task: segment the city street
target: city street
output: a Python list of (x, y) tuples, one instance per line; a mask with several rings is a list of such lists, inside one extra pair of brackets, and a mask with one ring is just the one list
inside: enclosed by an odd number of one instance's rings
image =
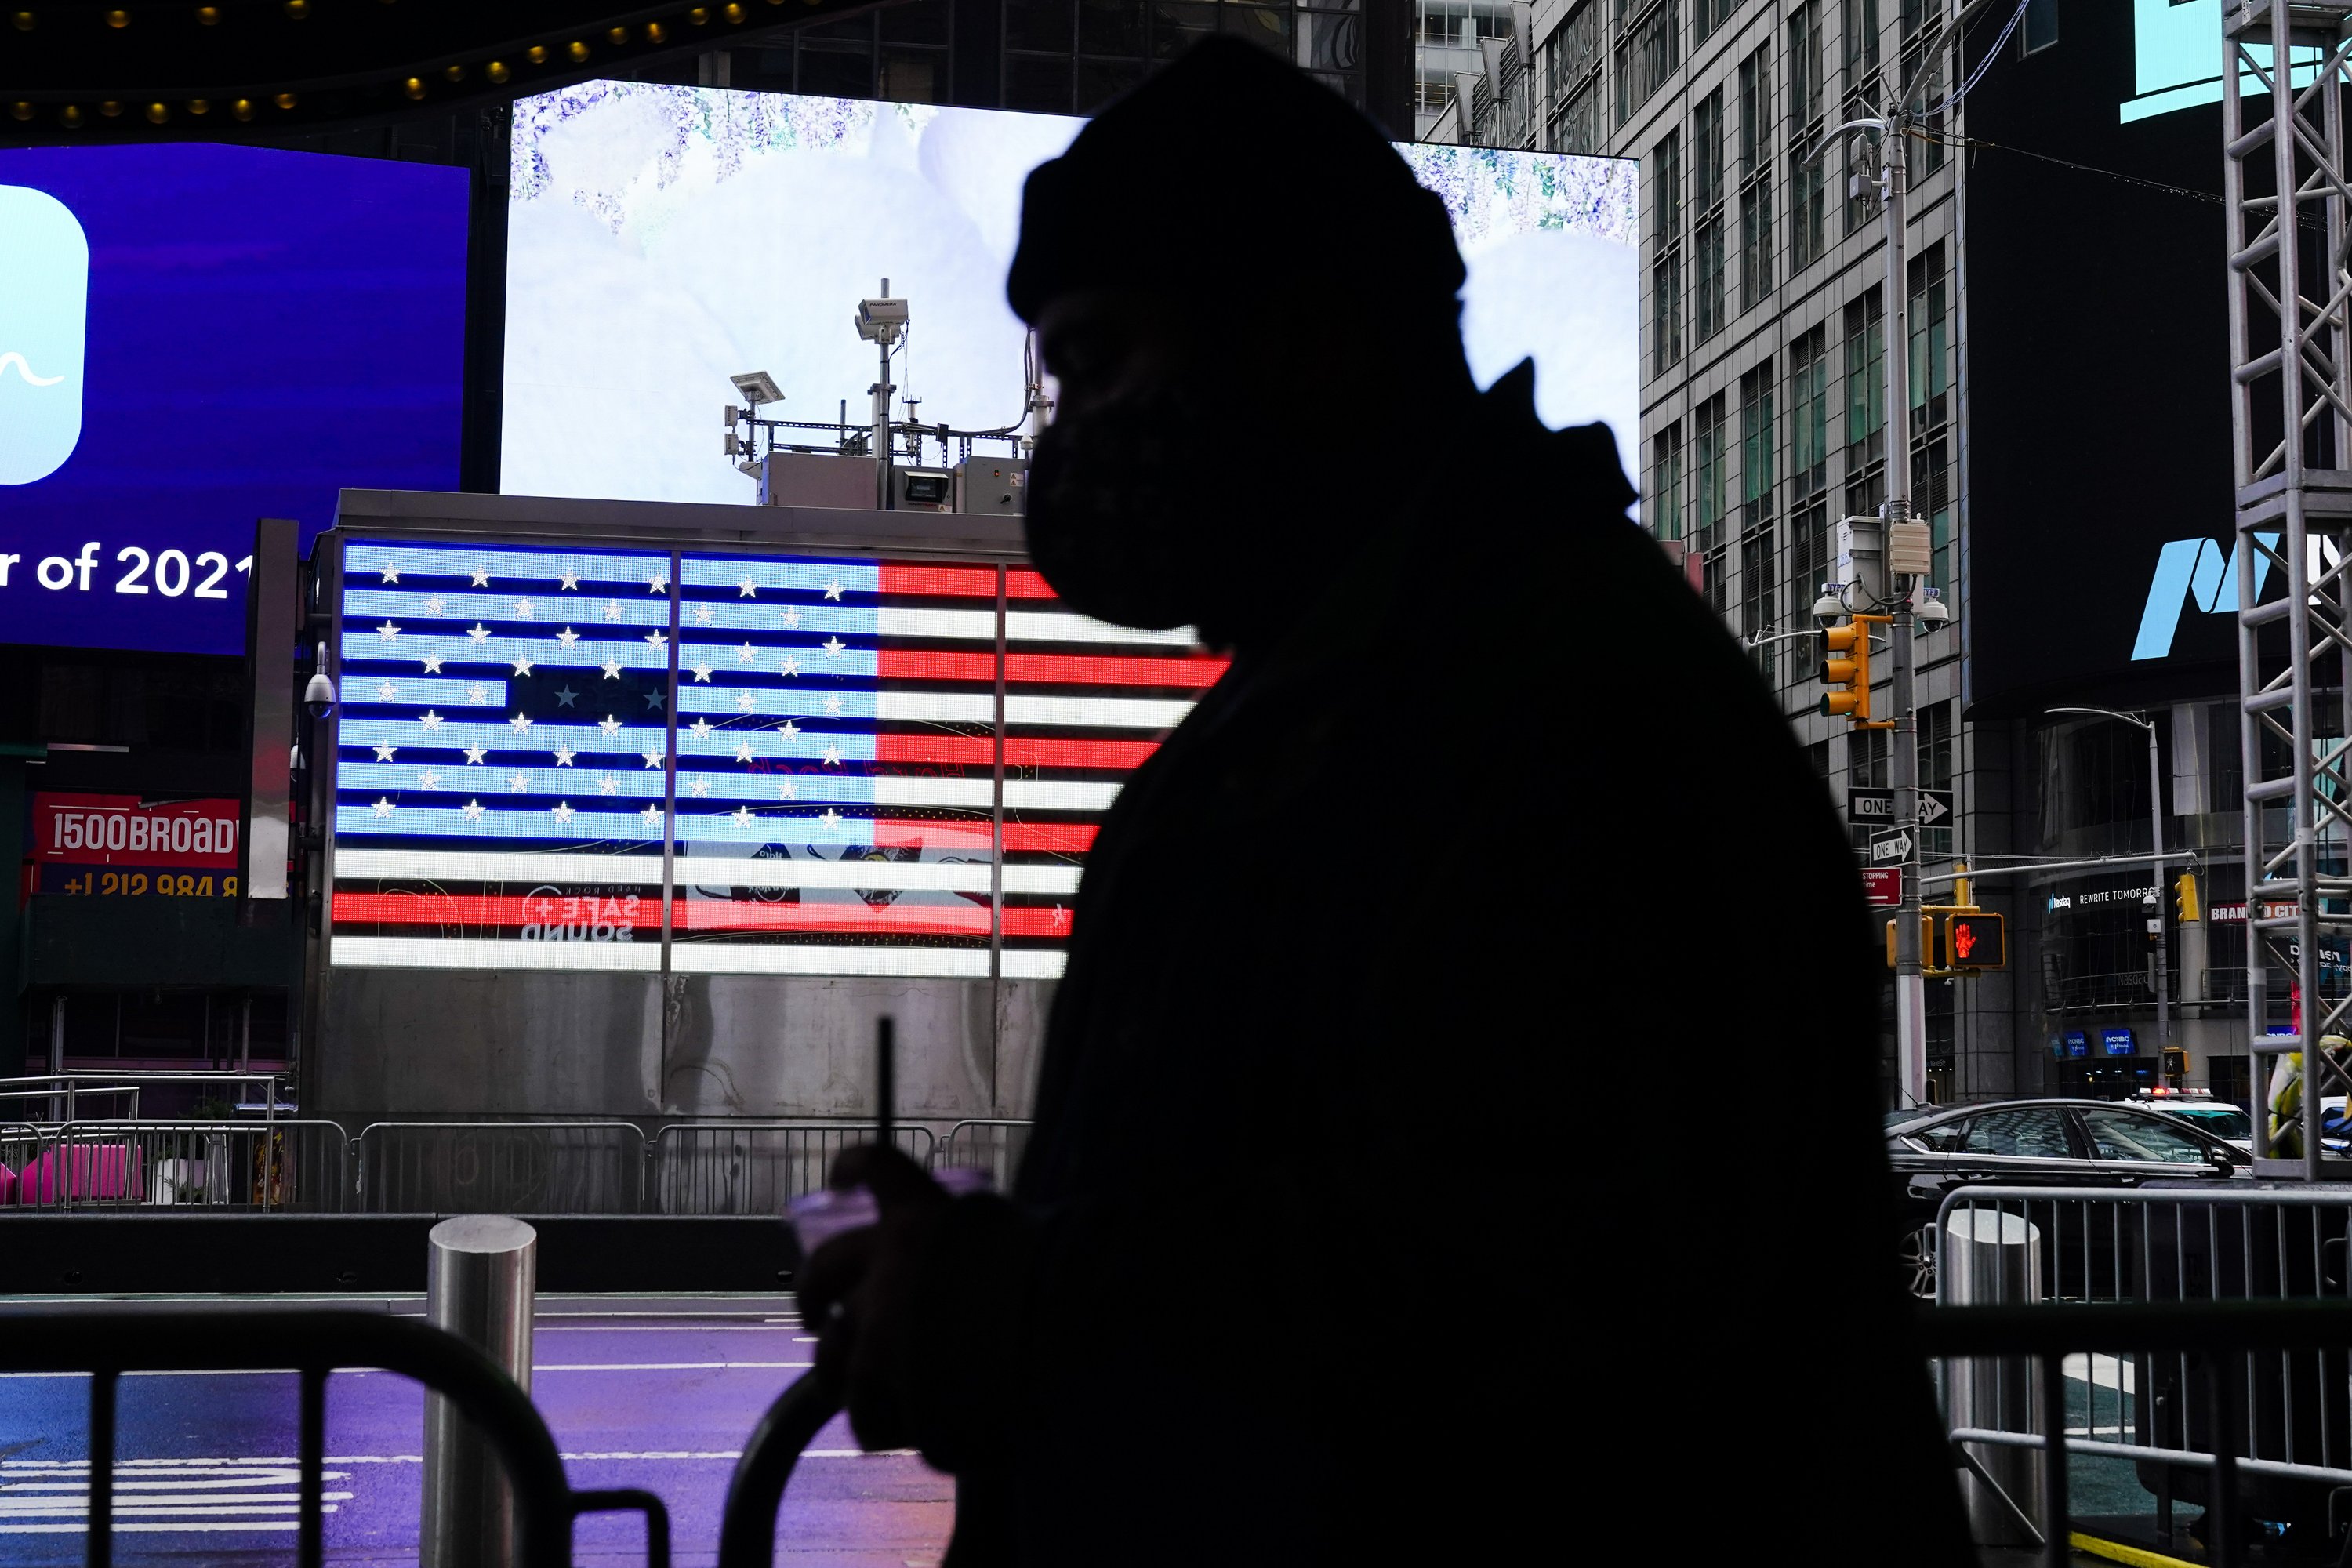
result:
[[(712, 1562), (725, 1489), (740, 1445), (767, 1405), (808, 1367), (813, 1349), (790, 1296), (769, 1298), (541, 1299), (535, 1323), (533, 1398), (553, 1433), (574, 1489), (637, 1486), (656, 1491), (669, 1509), (676, 1563)], [(121, 1385), (115, 1553), (117, 1563), (291, 1562), (294, 1552), (296, 1386), (292, 1374), (258, 1370), (243, 1373), (126, 1377)], [(954, 1484), (908, 1453), (864, 1454), (839, 1418), (820, 1437), (795, 1475), (779, 1519), (779, 1561), (856, 1568), (937, 1563), (950, 1530)], [(397, 1374), (356, 1371), (331, 1379), (327, 1402), (326, 1556), (335, 1563), (415, 1562), (420, 1509), (422, 1388)], [(0, 1376), (0, 1562), (29, 1565), (82, 1562), (88, 1384), (79, 1376)], [(643, 1563), (643, 1528), (634, 1515), (583, 1518), (576, 1531), (581, 1563)], [(423, 1303), (410, 1298), (366, 1303), (416, 1315)]]

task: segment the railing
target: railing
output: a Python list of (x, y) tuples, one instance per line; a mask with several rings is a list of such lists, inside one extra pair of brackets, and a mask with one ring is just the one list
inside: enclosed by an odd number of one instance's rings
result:
[[(673, 1123), (659, 1130), (652, 1148), (649, 1187), (655, 1212), (675, 1215), (778, 1214), (793, 1199), (824, 1188), (833, 1159), (846, 1148), (872, 1141), (877, 1128), (874, 1124), (794, 1122)], [(931, 1163), (934, 1139), (927, 1127), (901, 1125), (893, 1129), (894, 1144), (922, 1163)]]
[(0, 1127), (0, 1163), (9, 1170), (0, 1180), (0, 1204), (47, 1210), (190, 1205), (268, 1211), (337, 1212), (349, 1190), (349, 1139), (344, 1128), (330, 1120), (263, 1121), (108, 1121)]
[(234, 1091), (253, 1089), (259, 1106), (269, 1118), (296, 1114), (287, 1092), (289, 1075), (276, 1072), (214, 1071), (63, 1072), (0, 1078), (0, 1098), (57, 1102), (48, 1120), (70, 1121), (80, 1119), (78, 1096), (94, 1092), (119, 1094), (128, 1089), (132, 1096), (129, 1115), (135, 1119), (139, 1113), (138, 1089), (163, 1086), (213, 1087)]
[(1024, 1120), (968, 1120), (954, 1124), (940, 1141), (931, 1162), (935, 1169), (972, 1169), (987, 1172), (996, 1191), (1009, 1193), (1034, 1122)]
[(668, 1527), (662, 1503), (650, 1493), (634, 1489), (571, 1491), (557, 1446), (526, 1394), (476, 1348), (422, 1321), (376, 1313), (333, 1311), (142, 1313), (132, 1332), (107, 1313), (79, 1310), (21, 1318), (0, 1341), (0, 1371), (90, 1374), (85, 1564), (103, 1568), (111, 1564), (116, 1466), (116, 1397), (119, 1380), (126, 1372), (283, 1368), (299, 1373), (297, 1563), (302, 1568), (319, 1568), (323, 1555), (325, 1384), (330, 1372), (351, 1367), (380, 1368), (406, 1375), (446, 1398), (488, 1439), (503, 1464), (514, 1502), (514, 1562), (521, 1568), (569, 1568), (574, 1517), (595, 1511), (642, 1510), (647, 1515), (648, 1568), (668, 1568)]
[(631, 1214), (642, 1211), (647, 1150), (643, 1131), (629, 1121), (460, 1122), (373, 1122), (360, 1133), (353, 1207), (368, 1213)]

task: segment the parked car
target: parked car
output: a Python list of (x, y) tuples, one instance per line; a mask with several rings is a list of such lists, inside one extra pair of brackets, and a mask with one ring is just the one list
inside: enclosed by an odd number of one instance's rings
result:
[[(2170, 1112), (2223, 1139), (2243, 1152), (2252, 1153), (2252, 1127), (2247, 1110), (2231, 1101), (2213, 1098), (2210, 1091), (2157, 1089), (2136, 1095), (2127, 1103), (2138, 1108)], [(2337, 1121), (2341, 1120), (2342, 1097), (2333, 1097), (2332, 1101), (2323, 1101), (2324, 1113), (2332, 1102)]]
[[(2252, 1157), (2224, 1138), (2168, 1111), (2102, 1100), (2038, 1099), (1947, 1108), (1901, 1122), (1887, 1130), (1887, 1149), (1901, 1214), (1900, 1252), (1913, 1294), (1931, 1300), (1937, 1294), (1937, 1216), (1946, 1196), (1956, 1189), (1982, 1184), (2105, 1188), (2251, 1178)], [(2045, 1290), (2062, 1296), (2102, 1294), (2101, 1281), (2121, 1278), (2123, 1263), (2103, 1205), (2084, 1205), (2042, 1214)]]

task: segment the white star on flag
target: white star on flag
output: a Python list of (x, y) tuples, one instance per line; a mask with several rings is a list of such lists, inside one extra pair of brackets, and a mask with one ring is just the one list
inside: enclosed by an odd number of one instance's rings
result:
[(533, 667), (533, 661), (527, 656), (517, 656), (513, 662), (515, 676), (525, 676), (530, 674)]
[(800, 612), (797, 607), (787, 607), (782, 611), (782, 625), (789, 628), (797, 628), (800, 624)]
[(709, 791), (709, 786), (706, 779), (698, 776), (692, 781), (690, 788), (692, 794), (698, 797), (708, 797)]
[(462, 809), (465, 818), (468, 821), (478, 821), (483, 818), (484, 809), (478, 801), (470, 799)]
[(695, 621), (697, 625), (708, 626), (712, 624), (712, 610), (709, 605), (698, 605), (696, 609)]
[(601, 795), (614, 795), (617, 790), (617, 781), (615, 776), (609, 772), (597, 781)]
[(842, 712), (843, 699), (836, 695), (829, 695), (824, 700), (824, 709), (827, 715), (837, 716)]
[(378, 819), (389, 818), (396, 807), (385, 797), (380, 797), (373, 808), (374, 817)]
[(653, 770), (663, 768), (666, 754), (660, 751), (648, 751), (641, 754), (644, 760), (645, 769)]
[(845, 647), (837, 637), (828, 638), (822, 647), (829, 658), (838, 658), (845, 650)]
[(373, 748), (376, 753), (376, 760), (382, 762), (390, 762), (394, 760), (395, 745), (377, 742)]
[(616, 717), (609, 714), (598, 723), (599, 730), (608, 737), (617, 737), (623, 726)]
[(579, 638), (577, 632), (567, 626), (558, 633), (556, 639), (562, 647), (569, 650)]
[(802, 667), (794, 655), (787, 654), (780, 665), (780, 672), (786, 677), (793, 677), (800, 673)]
[(707, 660), (693, 666), (693, 671), (696, 680), (707, 683), (713, 668)]
[(748, 641), (738, 649), (739, 663), (752, 663), (756, 658), (756, 649)]
[(666, 703), (666, 695), (658, 691), (645, 693), (644, 700), (648, 710), (662, 710)]
[(747, 829), (751, 826), (754, 820), (747, 806), (740, 806), (731, 815), (731, 818), (739, 829)]
[(788, 779), (780, 781), (776, 784), (779, 800), (795, 799), (797, 795), (796, 783)]
[(648, 805), (641, 815), (641, 820), (649, 827), (659, 826), (664, 814), (658, 805)]
[(739, 711), (747, 712), (752, 711), (756, 706), (756, 697), (751, 690), (745, 689), (738, 692), (735, 704)]
[(436, 710), (429, 710), (418, 717), (418, 721), (422, 728), (428, 731), (436, 731), (442, 721), (441, 718)]
[(603, 608), (604, 618), (608, 622), (621, 620), (625, 613), (615, 598), (608, 601)]
[(756, 582), (751, 576), (747, 576), (740, 582), (739, 597), (756, 597)]
[(395, 640), (401, 633), (402, 628), (388, 620), (376, 629), (381, 641), (390, 642)]
[(510, 793), (528, 793), (530, 780), (519, 771), (509, 776), (509, 781)]
[(665, 594), (668, 586), (668, 579), (665, 571), (659, 573), (648, 582), (648, 593)]
[(516, 733), (520, 734), (527, 733), (534, 721), (525, 714), (518, 711), (509, 721), (511, 727)]
[(698, 739), (706, 738), (711, 731), (712, 728), (706, 720), (698, 718), (690, 728), (691, 731)]
[(1068, 912), (1063, 906), (1057, 903), (1054, 909), (1052, 916), (1052, 923), (1057, 927), (1066, 925), (1068, 921)]
[(378, 701), (390, 702), (397, 698), (398, 687), (388, 680), (379, 684), (375, 690)]
[(485, 566), (477, 563), (471, 570), (471, 583), (473, 586), (485, 587), (488, 584), (489, 575)]
[(561, 588), (566, 591), (576, 590), (579, 575), (574, 571), (567, 570), (560, 574)]
[(569, 824), (573, 815), (573, 811), (567, 803), (560, 803), (551, 810), (554, 820), (560, 824)]
[(837, 812), (829, 807), (817, 820), (825, 830), (834, 831), (839, 828), (843, 820)]
[(478, 682), (467, 687), (467, 697), (470, 704), (480, 704), (486, 701), (488, 694), (488, 688)]
[(440, 673), (444, 656), (436, 650), (425, 652), (423, 656), (423, 673), (431, 674)]
[(738, 745), (733, 751), (737, 761), (748, 763), (753, 757), (753, 748), (750, 742), (746, 742)]
[(824, 765), (837, 765), (843, 754), (842, 749), (835, 745), (828, 745), (821, 749), (821, 755)]
[(667, 647), (667, 642), (666, 633), (657, 630), (647, 635), (645, 639), (652, 648), (657, 651)]
[(573, 708), (579, 693), (567, 686), (556, 693), (560, 708)]
[(604, 678), (610, 679), (616, 679), (620, 678), (621, 668), (617, 658), (609, 658), (601, 668)]
[(467, 631), (467, 635), (471, 640), (478, 644), (487, 641), (491, 633), (478, 622)]
[(395, 584), (399, 582), (400, 568), (395, 564), (388, 563), (381, 568), (383, 584)]
[(572, 749), (565, 745), (559, 747), (553, 754), (558, 766), (571, 766), (572, 758), (578, 753)]
[(776, 727), (776, 731), (789, 739), (796, 736), (801, 732), (793, 721), (788, 719), (784, 724)]
[(436, 790), (441, 776), (429, 769), (418, 775), (419, 787), (425, 790)]
[(428, 616), (438, 617), (443, 615), (446, 602), (436, 594), (428, 597), (424, 605), (425, 610)]
[(824, 594), (825, 598), (839, 601), (842, 597), (842, 584), (836, 580), (824, 584)]
[(516, 618), (528, 619), (535, 617), (535, 604), (528, 598), (513, 601), (513, 611)]
[(486, 749), (479, 746), (468, 746), (464, 749), (467, 764), (477, 765), (483, 762), (486, 754)]

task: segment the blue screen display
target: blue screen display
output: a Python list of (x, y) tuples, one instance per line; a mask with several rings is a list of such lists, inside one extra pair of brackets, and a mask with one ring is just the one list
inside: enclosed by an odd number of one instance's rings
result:
[(180, 144), (0, 151), (0, 642), (234, 654), (244, 647), (244, 577), (257, 517), (296, 518), (305, 541), (330, 522), (341, 488), (453, 489), (458, 481), (468, 176), (459, 168), (259, 149)]

